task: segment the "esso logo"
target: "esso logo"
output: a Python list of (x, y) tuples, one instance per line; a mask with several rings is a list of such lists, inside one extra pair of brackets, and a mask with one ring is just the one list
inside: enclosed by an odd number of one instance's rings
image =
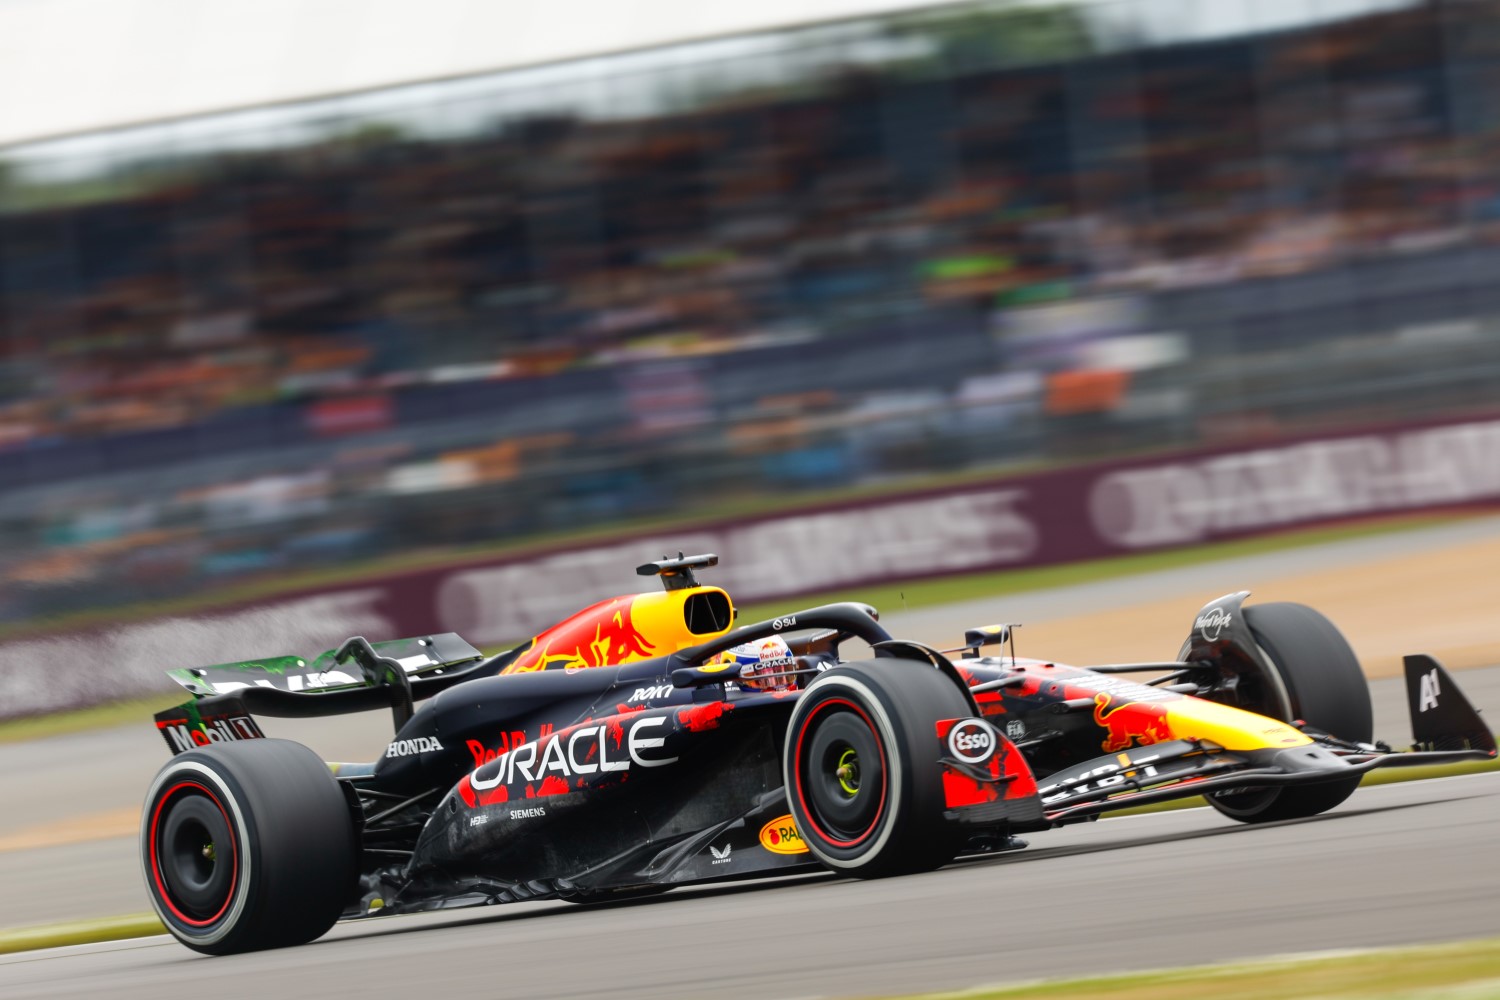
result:
[(953, 726), (948, 735), (947, 744), (950, 754), (957, 759), (966, 763), (977, 764), (987, 760), (995, 750), (998, 744), (997, 735), (993, 728), (985, 721), (978, 719), (965, 719), (958, 722)]
[(981, 754), (992, 745), (992, 740), (988, 733), (981, 731), (970, 732), (966, 731), (955, 736), (954, 748), (961, 753), (972, 753)]

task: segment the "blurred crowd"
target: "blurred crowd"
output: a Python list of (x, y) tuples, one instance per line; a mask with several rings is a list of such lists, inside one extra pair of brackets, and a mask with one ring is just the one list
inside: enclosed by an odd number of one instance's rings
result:
[[(1032, 53), (976, 43), (973, 4), (915, 23), (867, 23), (883, 54), (848, 43), (819, 62), (790, 58), (778, 78), (677, 93), (680, 70), (661, 70), (659, 107), (647, 114), (605, 110), (550, 105), (545, 94), (429, 110), (481, 123), (443, 133), (330, 114), (321, 135), (119, 160), (90, 176), (0, 171), (0, 465), (14, 495), (0, 504), (0, 574), (14, 585), (0, 620), (139, 597), (175, 597), (201, 583), (668, 511), (748, 492), (775, 493), (961, 467), (1194, 442), (1207, 432), (1192, 379), (1217, 361), (1317, 345), (1319, 326), (1292, 316), (1279, 339), (1162, 327), (1162, 303), (1189, 290), (1258, 288), (1258, 282), (1343, 272), (1373, 258), (1432, 256), (1490, 246), (1500, 235), (1500, 14), (1490, 3), (1428, 3), (1307, 27), (1178, 44), (1093, 45), (1083, 13), (1052, 11), (1051, 47)], [(1423, 288), (1436, 319), (1472, 320), (1473, 308)]]

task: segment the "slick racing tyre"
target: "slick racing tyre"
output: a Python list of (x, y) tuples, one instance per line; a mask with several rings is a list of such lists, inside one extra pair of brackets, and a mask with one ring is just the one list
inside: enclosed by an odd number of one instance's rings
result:
[(158, 773), (147, 795), (139, 838), (143, 873), (152, 905), (172, 935), (192, 950), (219, 955), (305, 943), (322, 935), (332, 926), (356, 890), (358, 846), (349, 806), (326, 765), (307, 747), (285, 740), (259, 739), (211, 745), (174, 756)]
[[(1358, 742), (1370, 742), (1374, 729), (1367, 680), (1356, 656), (1342, 634), (1325, 616), (1308, 606), (1292, 603), (1266, 603), (1243, 608), (1244, 620), (1266, 661), (1275, 671), (1241, 679), (1251, 701), (1242, 707), (1287, 722), (1299, 720), (1341, 739)], [(1251, 789), (1209, 795), (1208, 802), (1225, 815), (1248, 824), (1306, 817), (1321, 813), (1345, 801), (1359, 785), (1359, 776), (1312, 785)]]
[(783, 755), (785, 784), (795, 825), (812, 853), (830, 869), (852, 876), (875, 877), (933, 869), (953, 859), (963, 842), (962, 832), (943, 819), (945, 806), (935, 724), (940, 720), (967, 717), (974, 711), (955, 684), (929, 665), (893, 659), (850, 663), (821, 673), (802, 694), (791, 717)]

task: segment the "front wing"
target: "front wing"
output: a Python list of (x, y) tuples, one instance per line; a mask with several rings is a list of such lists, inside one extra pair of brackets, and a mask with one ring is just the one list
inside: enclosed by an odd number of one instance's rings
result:
[(1231, 753), (1200, 741), (1176, 741), (1137, 748), (1100, 758), (1050, 778), (1038, 789), (1046, 819), (1050, 824), (1080, 819), (1123, 808), (1222, 791), (1320, 783), (1355, 777), (1380, 767), (1399, 767), (1496, 758), (1495, 749), (1396, 752), (1373, 746), (1355, 747), (1321, 736), (1312, 745), (1280, 750)]
[[(1397, 752), (1381, 745), (1347, 743), (1323, 734), (1308, 732), (1315, 742), (1294, 748), (1231, 752), (1203, 740), (1177, 740), (1137, 747), (1099, 757), (1038, 780), (1031, 772), (1020, 750), (982, 718), (938, 722), (947, 818), (970, 825), (1039, 828), (1088, 818), (1119, 809), (1223, 791), (1329, 782), (1356, 777), (1380, 767), (1402, 767), (1496, 758), (1494, 737), (1464, 749)], [(955, 750), (955, 734), (977, 734), (983, 726), (992, 735), (995, 751), (971, 760)]]

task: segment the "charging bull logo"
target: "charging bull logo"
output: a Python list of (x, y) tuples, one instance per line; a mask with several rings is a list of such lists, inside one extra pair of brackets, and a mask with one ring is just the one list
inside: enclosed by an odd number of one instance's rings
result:
[(1173, 739), (1165, 706), (1136, 702), (1126, 702), (1109, 709), (1113, 699), (1109, 693), (1100, 692), (1094, 695), (1095, 708), (1093, 717), (1096, 724), (1108, 732), (1102, 746), (1105, 751), (1115, 752), (1127, 749), (1134, 745), (1143, 746)]
[(571, 669), (615, 665), (649, 657), (656, 647), (633, 625), (631, 613), (636, 594), (613, 599), (591, 608), (543, 633), (533, 640), (531, 648), (501, 672), (506, 674), (560, 668)]

